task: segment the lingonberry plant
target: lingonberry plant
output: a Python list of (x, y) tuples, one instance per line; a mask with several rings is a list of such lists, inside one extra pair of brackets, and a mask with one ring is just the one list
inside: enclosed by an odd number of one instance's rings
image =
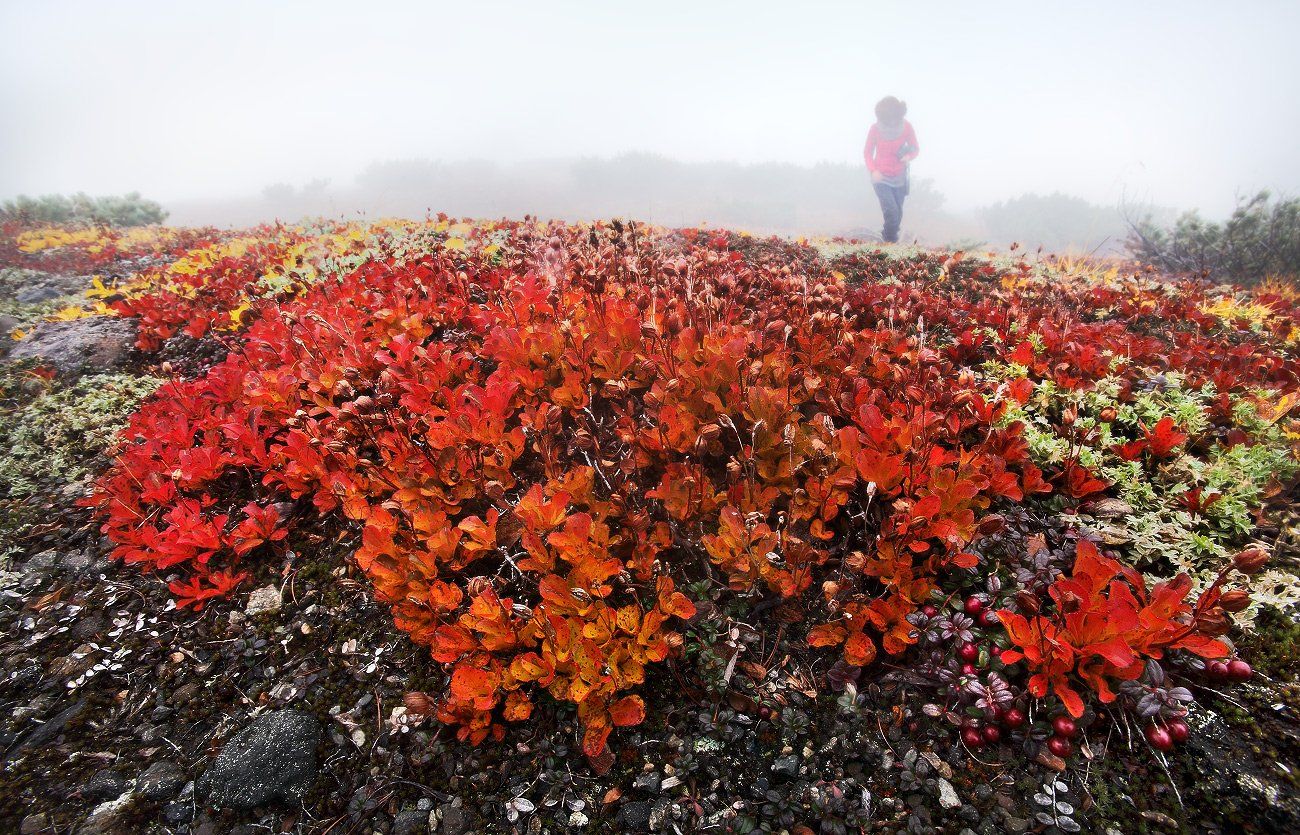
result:
[[(315, 520), (328, 516), (355, 534), (354, 562), (402, 628), (448, 670), (446, 690), (408, 700), (477, 744), (528, 718), (541, 694), (575, 705), (587, 755), (601, 756), (612, 729), (644, 720), (643, 683), (682, 645), (686, 621), (704, 616), (684, 588), (714, 589), (747, 606), (780, 605), (784, 623), (803, 622), (808, 646), (835, 649), (837, 678), (852, 681), (882, 655), (913, 659), (938, 688), (967, 748), (1033, 738), (1067, 757), (1086, 703), (1129, 702), (1150, 723), (1153, 748), (1186, 735), (1175, 676), (1243, 677), (1225, 633), (1251, 603), (1244, 589), (1225, 589), (1230, 569), (1193, 576), (1152, 563), (1153, 581), (1123, 561), (1127, 542), (1097, 520), (1177, 511), (1179, 530), (1213, 557), (1246, 544), (1249, 533), (1209, 510), (1230, 491), (1216, 467), (1250, 448), (1270, 449), (1278, 482), (1295, 473), (1289, 407), (1296, 402), (1295, 296), (1256, 290), (1268, 314), (1243, 328), (1203, 286), (1140, 274), (1084, 276), (941, 253), (899, 259), (860, 250), (828, 260), (809, 247), (715, 232), (512, 222), (470, 224), (438, 221), (174, 234), (175, 251), (122, 280), (97, 283), (101, 311), (138, 319), (140, 349), (154, 350), (178, 333), (224, 342), (230, 354), (200, 377), (171, 379), (132, 419), (113, 464), (89, 499), (121, 559), (169, 575), (178, 606), (198, 608), (228, 594)], [(78, 253), (86, 243), (45, 230), (4, 252), (7, 260)], [(1283, 486), (1260, 477), (1256, 492), (1233, 492), (1234, 501), (1260, 501)], [(1049, 731), (1029, 726), (1034, 704), (1058, 714)], [(1233, 561), (1238, 574), (1259, 571), (1257, 551)]]

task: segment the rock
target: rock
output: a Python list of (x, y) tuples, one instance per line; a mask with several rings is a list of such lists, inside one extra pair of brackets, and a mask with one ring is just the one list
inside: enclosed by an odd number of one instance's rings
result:
[(4, 314), (0, 314), (0, 358), (6, 357), (15, 343), (11, 338), (11, 333), (19, 325), (19, 320), (15, 317)]
[(792, 779), (797, 776), (798, 772), (799, 764), (798, 758), (792, 754), (788, 754), (777, 758), (771, 767), (772, 772), (776, 775)]
[(133, 320), (114, 317), (94, 316), (70, 321), (42, 323), (24, 340), (14, 345), (9, 354), (9, 360), (32, 359), (54, 367), (60, 373), (72, 376), (82, 373), (101, 373), (119, 369), (126, 365), (132, 351), (137, 327)]
[(198, 682), (189, 682), (182, 685), (172, 692), (167, 701), (174, 706), (184, 706), (197, 697), (202, 689), (202, 685)]
[(428, 831), (428, 813), (412, 806), (408, 806), (399, 811), (395, 817), (391, 829), (392, 835), (417, 835)]
[(1065, 760), (1053, 754), (1045, 749), (1039, 751), (1035, 759), (1038, 763), (1059, 773), (1064, 772), (1067, 766)]
[(953, 771), (950, 765), (933, 752), (924, 752), (920, 756), (943, 777), (951, 779), (953, 775)]
[(282, 602), (280, 591), (272, 584), (253, 591), (250, 595), (248, 602), (244, 611), (245, 615), (251, 617), (263, 614), (273, 613), (279, 610)]
[(152, 801), (159, 801), (173, 797), (185, 783), (185, 776), (179, 765), (169, 760), (161, 760), (149, 766), (137, 779), (136, 791), (142, 798)]
[(431, 830), (443, 835), (465, 835), (472, 829), (472, 822), (469, 811), (463, 806), (461, 799), (458, 798), (452, 801), (442, 804), (430, 817)]
[(194, 807), (192, 802), (186, 801), (177, 801), (168, 804), (164, 809), (163, 814), (163, 821), (172, 826), (176, 826), (188, 823), (193, 819), (194, 813)]
[(43, 812), (24, 816), (20, 824), (19, 831), (20, 835), (41, 835), (48, 832), (54, 832), (47, 816)]
[(87, 572), (96, 562), (95, 558), (87, 551), (71, 551), (62, 555), (58, 562), (58, 567), (63, 573), (73, 576), (79, 576)]
[(91, 776), (81, 788), (80, 793), (82, 798), (95, 802), (116, 798), (126, 791), (129, 785), (129, 781), (121, 775), (107, 769), (102, 769)]
[(1079, 510), (1100, 519), (1123, 519), (1132, 515), (1134, 511), (1131, 505), (1118, 498), (1106, 497), (1085, 503)]
[(31, 556), (22, 566), (21, 570), (25, 581), (39, 581), (55, 573), (59, 558), (58, 552), (54, 550), (46, 550)]
[(9, 751), (0, 762), (9, 762), (21, 756), (24, 749), (29, 748), (36, 748), (57, 737), (65, 725), (75, 717), (84, 709), (86, 701), (82, 699), (62, 710), (52, 718), (38, 725), (10, 747)]
[(633, 783), (633, 788), (652, 794), (659, 793), (662, 779), (658, 772), (652, 771), (642, 773), (636, 777)]
[(947, 810), (961, 806), (961, 800), (957, 795), (953, 786), (947, 779), (940, 777), (936, 779), (939, 795), (939, 805)]
[(294, 710), (279, 710), (262, 715), (228, 741), (200, 781), (198, 787), (199, 793), (213, 807), (229, 809), (248, 809), (275, 800), (297, 801), (302, 797), (316, 776), (316, 749), (321, 737), (321, 726), (313, 716)]
[(118, 798), (98, 805), (76, 831), (77, 835), (129, 835), (139, 830), (131, 821), (130, 808), (135, 799), (133, 793), (128, 792)]
[(15, 295), (15, 301), (20, 304), (27, 305), (36, 304), (58, 298), (63, 294), (59, 289), (48, 285), (39, 284), (20, 288)]
[(644, 832), (649, 831), (649, 825), (651, 810), (650, 802), (640, 801), (626, 803), (619, 811), (618, 820), (625, 830), (635, 832)]
[(1144, 810), (1139, 814), (1144, 820), (1175, 831), (1179, 829), (1179, 825), (1177, 821), (1168, 815), (1158, 811), (1150, 810)]

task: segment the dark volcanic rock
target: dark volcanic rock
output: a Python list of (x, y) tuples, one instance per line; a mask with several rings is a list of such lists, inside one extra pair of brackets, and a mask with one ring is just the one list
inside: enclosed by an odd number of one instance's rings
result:
[(281, 710), (262, 715), (228, 741), (199, 782), (198, 792), (210, 806), (232, 809), (247, 809), (279, 799), (293, 801), (301, 798), (316, 776), (316, 750), (321, 734), (320, 724), (310, 715), (292, 710)]
[(625, 804), (619, 811), (618, 820), (627, 832), (645, 832), (649, 830), (649, 826), (651, 810), (651, 803), (643, 801), (636, 801)]
[(176, 794), (185, 783), (184, 773), (176, 763), (164, 759), (153, 764), (141, 774), (137, 781), (136, 792), (146, 800), (158, 801), (170, 798)]
[(73, 375), (80, 373), (102, 373), (123, 368), (129, 359), (136, 334), (136, 324), (133, 320), (110, 317), (97, 316), (73, 321), (43, 323), (26, 339), (16, 344), (9, 353), (9, 360), (33, 359), (51, 365), (62, 374)]
[(93, 801), (102, 801), (116, 798), (126, 791), (129, 785), (129, 781), (121, 775), (107, 769), (103, 769), (95, 773), (82, 787), (80, 791), (81, 797)]

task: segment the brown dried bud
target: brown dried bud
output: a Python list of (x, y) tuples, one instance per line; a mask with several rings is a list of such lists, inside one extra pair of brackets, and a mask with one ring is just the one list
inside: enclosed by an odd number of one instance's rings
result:
[(721, 427), (716, 424), (708, 424), (700, 429), (700, 439), (706, 443), (711, 443), (719, 438), (721, 434)]
[(1117, 419), (1117, 411), (1115, 407), (1107, 406), (1100, 411), (1099, 418), (1102, 423), (1111, 423)]
[(1062, 417), (1062, 424), (1065, 426), (1071, 426), (1075, 423), (1077, 416), (1077, 412), (1074, 406), (1072, 405), (1064, 409)]
[(1222, 608), (1217, 606), (1196, 615), (1196, 628), (1202, 633), (1212, 637), (1216, 637), (1226, 634), (1232, 626)]
[(1029, 615), (1034, 615), (1038, 613), (1041, 607), (1041, 601), (1039, 597), (1027, 591), (1020, 591), (1015, 596), (1016, 605), (1022, 614)]
[(1253, 547), (1239, 552), (1233, 559), (1233, 567), (1244, 574), (1253, 575), (1257, 573), (1267, 564), (1269, 557), (1268, 553), (1263, 548)]
[(1251, 599), (1250, 595), (1246, 590), (1234, 589), (1223, 593), (1220, 599), (1220, 604), (1225, 611), (1232, 613), (1237, 613), (1243, 611), (1250, 605)]
[(369, 411), (375, 407), (375, 399), (368, 395), (361, 395), (355, 399), (356, 408), (360, 411)]
[(413, 691), (404, 694), (403, 699), (404, 704), (408, 713), (421, 716), (431, 715), (435, 709), (435, 705), (434, 701), (427, 693), (419, 691)]

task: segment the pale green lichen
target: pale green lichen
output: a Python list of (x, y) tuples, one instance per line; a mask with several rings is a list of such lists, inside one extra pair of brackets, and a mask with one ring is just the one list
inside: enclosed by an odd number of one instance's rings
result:
[[(0, 498), (19, 498), (84, 480), (91, 474), (97, 458), (107, 449), (140, 401), (151, 394), (162, 381), (154, 377), (123, 374), (103, 374), (84, 377), (70, 385), (42, 384), (43, 390), (21, 403), (10, 403), (0, 410)], [(12, 368), (0, 382), (0, 389), (22, 386), (31, 389), (30, 373)], [(27, 380), (16, 377), (27, 373)]]

